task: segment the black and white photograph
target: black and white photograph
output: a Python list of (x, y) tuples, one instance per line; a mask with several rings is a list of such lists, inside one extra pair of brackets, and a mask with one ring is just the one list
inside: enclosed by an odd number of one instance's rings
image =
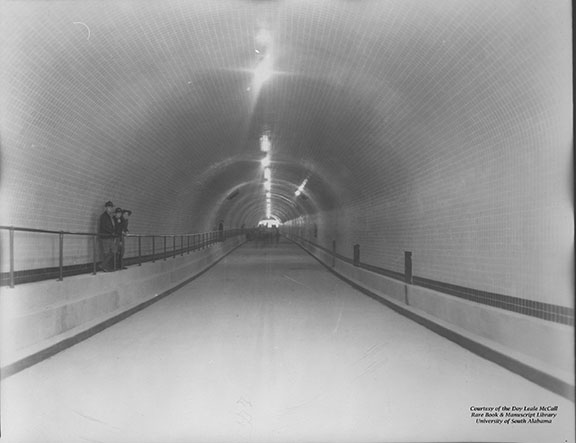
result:
[(3, 0), (0, 7), (0, 443), (575, 443), (573, 55), (572, 4), (569, 0)]

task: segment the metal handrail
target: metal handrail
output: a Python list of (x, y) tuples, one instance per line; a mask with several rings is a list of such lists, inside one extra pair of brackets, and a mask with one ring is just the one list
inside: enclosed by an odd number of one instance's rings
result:
[[(223, 231), (211, 231), (199, 233), (173, 234), (126, 234), (122, 236), (108, 236), (92, 232), (84, 232), (62, 231), (10, 226), (0, 226), (0, 230), (9, 231), (9, 285), (12, 289), (15, 285), (15, 253), (16, 247), (15, 232), (23, 232), (58, 235), (58, 281), (62, 281), (64, 277), (64, 241), (66, 236), (87, 236), (92, 238), (92, 274), (96, 274), (98, 261), (97, 246), (97, 238), (111, 237), (136, 238), (138, 242), (137, 249), (137, 263), (140, 267), (145, 260), (155, 262), (158, 255), (156, 249), (156, 239), (160, 237), (163, 241), (163, 249), (161, 256), (165, 261), (168, 257), (168, 250), (167, 245), (168, 239), (172, 239), (172, 258), (176, 258), (177, 248), (177, 238), (180, 237), (180, 255), (188, 254), (192, 251), (206, 248), (211, 245), (242, 233), (243, 229), (235, 228)], [(142, 256), (142, 240), (146, 238), (152, 238), (152, 253)], [(136, 259), (135, 255), (128, 259)], [(187, 238), (185, 247), (184, 237)]]
[(60, 233), (74, 235), (89, 235), (99, 236), (102, 234), (94, 233), (85, 233), (79, 232), (63, 231), (47, 230), (31, 228), (27, 228), (10, 226), (0, 226), (0, 230), (9, 230), (27, 232), (43, 233), (60, 234)]

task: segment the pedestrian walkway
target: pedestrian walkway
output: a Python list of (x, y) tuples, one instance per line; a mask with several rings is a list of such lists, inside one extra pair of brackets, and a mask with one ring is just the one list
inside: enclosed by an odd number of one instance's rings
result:
[[(314, 442), (477, 441), (574, 442), (573, 416), (574, 404), (452, 343), (396, 313), (345, 284), (297, 246), (284, 239), (278, 244), (246, 243), (205, 274), (173, 294), (83, 342), (2, 381), (2, 442), (155, 442)], [(558, 406), (552, 423), (534, 424), (481, 423), (472, 414), (473, 408), (502, 406)]]

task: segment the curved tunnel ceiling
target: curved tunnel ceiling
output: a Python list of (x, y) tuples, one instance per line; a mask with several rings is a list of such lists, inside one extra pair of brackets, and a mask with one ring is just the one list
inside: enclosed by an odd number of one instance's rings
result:
[[(260, 137), (267, 132), (271, 139), (272, 212), (283, 221), (320, 211), (329, 211), (357, 199), (368, 199), (375, 190), (394, 196), (398, 173), (410, 177), (414, 158), (433, 162), (434, 154), (474, 138), (494, 140), (506, 137), (527, 119), (541, 120), (544, 103), (551, 112), (565, 104), (556, 102), (558, 86), (566, 83), (555, 66), (569, 62), (571, 48), (559, 46), (554, 23), (565, 23), (570, 4), (554, 9), (543, 1), (415, 0), (253, 1), (241, 0), (61, 2), (6, 2), (3, 7), (3, 58), (1, 126), (5, 155), (2, 186), (17, 195), (15, 176), (42, 163), (59, 164), (68, 171), (63, 177), (42, 177), (92, 203), (117, 196), (138, 210), (150, 227), (174, 232), (210, 228), (219, 218), (234, 226), (253, 225), (266, 214)], [(46, 213), (61, 195), (40, 190), (34, 209)], [(270, 77), (259, 85), (262, 65), (272, 70)], [(13, 207), (15, 220), (26, 216), (25, 208)], [(304, 198), (293, 194), (306, 178)], [(538, 136), (538, 124), (528, 130), (527, 138)]]

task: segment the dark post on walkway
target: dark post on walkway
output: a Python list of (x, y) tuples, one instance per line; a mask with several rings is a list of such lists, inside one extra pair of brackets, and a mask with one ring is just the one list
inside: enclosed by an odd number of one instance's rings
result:
[(14, 288), (15, 283), (14, 264), (14, 257), (15, 253), (14, 248), (14, 227), (12, 226), (9, 231), (9, 239), (10, 271), (10, 288)]
[(93, 270), (92, 274), (95, 275), (97, 274), (97, 239), (96, 235), (93, 235), (92, 238), (93, 259)]
[(63, 269), (64, 253), (63, 248), (64, 250), (64, 232), (60, 230), (59, 237), (59, 276), (58, 281), (62, 281), (63, 279)]
[(142, 264), (142, 251), (141, 242), (141, 238), (139, 235), (138, 240), (138, 266), (141, 266)]
[(412, 284), (413, 280), (412, 271), (412, 252), (410, 251), (405, 251), (405, 282), (409, 284)]
[(353, 265), (355, 266), (359, 266), (360, 262), (360, 246), (359, 244), (355, 244), (353, 248), (354, 248), (353, 261)]
[(332, 267), (335, 267), (336, 255), (336, 240), (333, 240), (332, 245)]

